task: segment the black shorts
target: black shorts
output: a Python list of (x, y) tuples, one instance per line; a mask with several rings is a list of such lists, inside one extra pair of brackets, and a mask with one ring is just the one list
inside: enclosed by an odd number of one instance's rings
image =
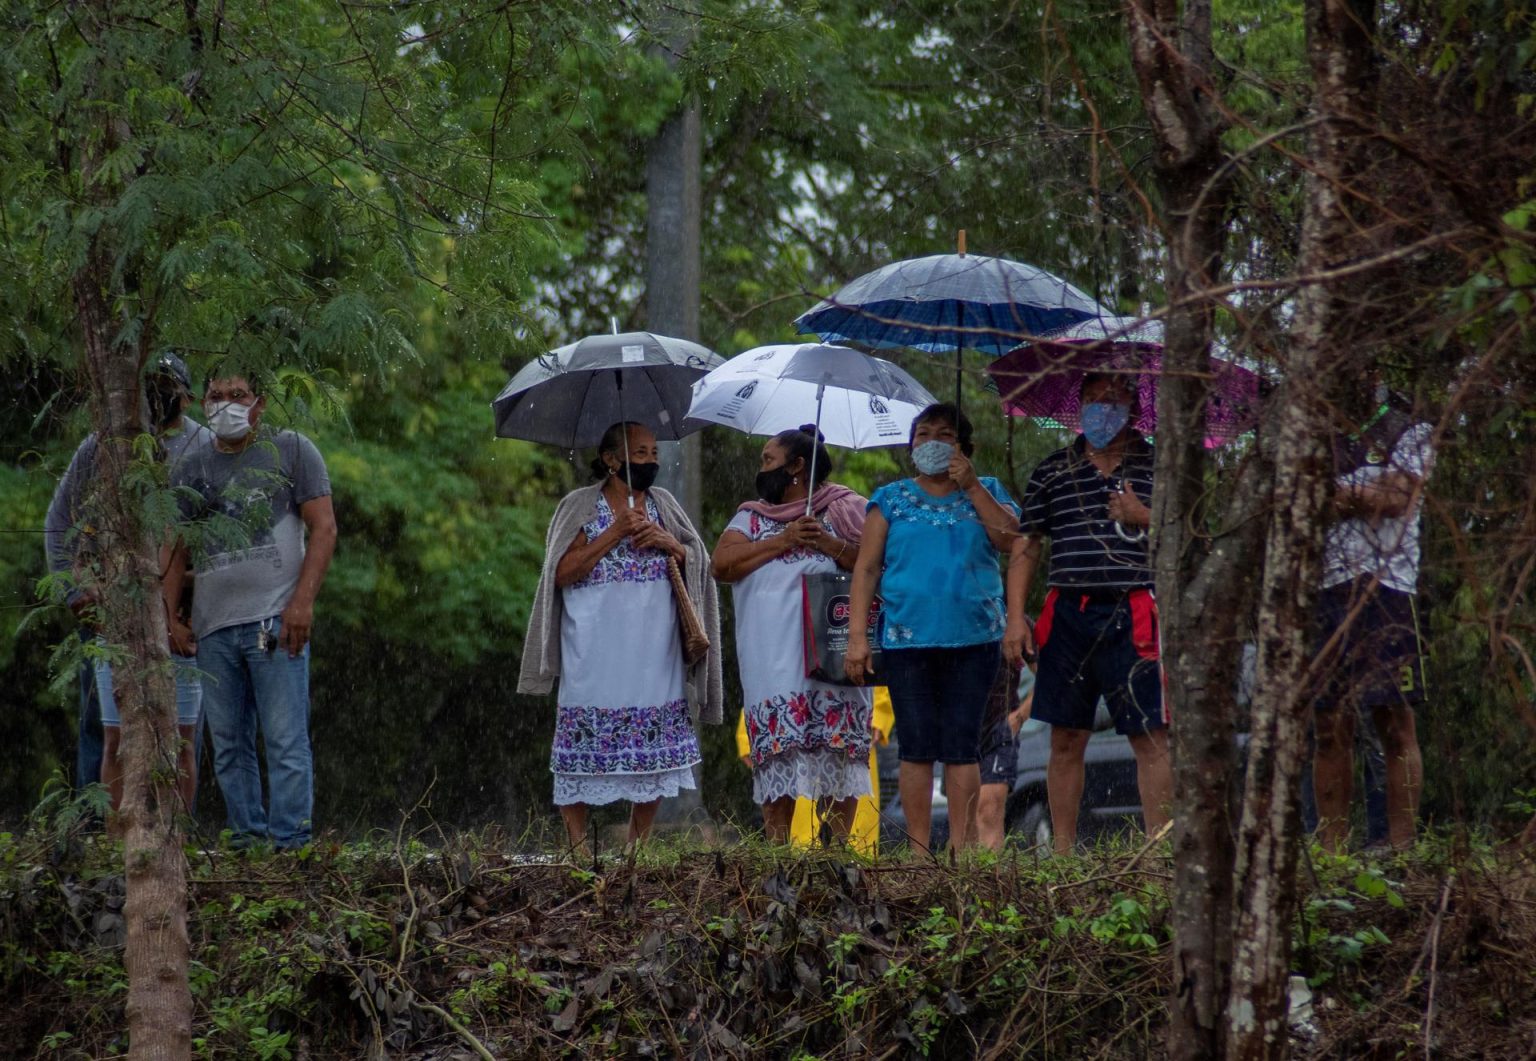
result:
[(998, 641), (979, 645), (945, 648), (884, 649), (881, 679), (890, 689), (900, 761), (929, 763), (966, 764), (978, 762), (984, 711), (998, 667), (1000, 648)]
[(1324, 712), (1348, 705), (1361, 711), (1381, 707), (1410, 707), (1423, 701), (1426, 694), (1416, 596), (1381, 585), (1370, 578), (1361, 578), (1322, 590), (1317, 605), (1319, 666), (1323, 675), (1314, 708)]
[(979, 765), (982, 784), (1006, 784), (1011, 791), (1017, 772), (1017, 745), (1015, 736), (1008, 723), (1008, 715), (1017, 707), (1018, 697), (1019, 672), (1004, 660), (1000, 660), (996, 676), (989, 692), (982, 729)]
[(1006, 716), (993, 722), (983, 733), (979, 763), (981, 785), (1004, 784), (1011, 792), (1017, 777), (1017, 742)]
[(1156, 605), (1150, 590), (1136, 589), (1121, 595), (1103, 596), (1068, 588), (1051, 588), (1034, 630), (1039, 653), (1032, 718), (1050, 725), (1092, 731), (1099, 697), (1106, 699), (1118, 733), (1133, 736), (1164, 728), (1169, 724), (1163, 701)]

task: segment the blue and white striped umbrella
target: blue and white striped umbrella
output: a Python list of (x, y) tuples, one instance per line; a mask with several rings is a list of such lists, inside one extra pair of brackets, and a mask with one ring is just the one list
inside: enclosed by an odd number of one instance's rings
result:
[(1109, 316), (1109, 311), (1072, 284), (1044, 270), (1012, 260), (967, 254), (943, 254), (895, 262), (859, 277), (796, 319), (796, 329), (834, 343), (853, 343), (877, 349), (911, 348), (937, 354), (971, 348), (996, 357), (1035, 337), (1086, 319)]
[(1111, 315), (1092, 298), (1069, 282), (1035, 267), (1006, 259), (972, 255), (946, 254), (894, 262), (857, 278), (795, 320), (798, 332), (815, 334), (830, 342), (852, 342), (883, 349), (908, 347), (936, 354), (966, 347), (999, 356), (1029, 339), (1086, 319)]

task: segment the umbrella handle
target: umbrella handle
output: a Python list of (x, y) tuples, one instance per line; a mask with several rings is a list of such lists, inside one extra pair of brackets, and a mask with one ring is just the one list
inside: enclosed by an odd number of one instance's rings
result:
[(615, 368), (616, 386), (618, 398), (620, 423), (625, 462), (626, 482), (626, 502), (628, 508), (633, 509), (635, 504), (627, 440), (627, 428), (623, 410), (623, 371)]
[(806, 516), (812, 516), (813, 498), (815, 487), (815, 474), (817, 453), (820, 447), (820, 439), (819, 425), (821, 416), (826, 384), (823, 382), (818, 384), (817, 395), (817, 405), (814, 429), (812, 436), (813, 443), (807, 483)]

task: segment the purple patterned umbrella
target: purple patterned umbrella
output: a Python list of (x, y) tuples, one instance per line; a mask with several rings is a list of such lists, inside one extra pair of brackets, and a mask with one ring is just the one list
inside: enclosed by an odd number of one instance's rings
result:
[[(1139, 398), (1135, 429), (1147, 435), (1155, 434), (1157, 381), (1161, 372), (1162, 322), (1120, 317), (1090, 319), (1059, 330), (1041, 341), (1021, 346), (988, 365), (987, 370), (998, 386), (1007, 414), (1050, 420), (1075, 432), (1080, 430), (1080, 396), (1083, 378), (1089, 371), (1135, 374)], [(1231, 442), (1254, 426), (1258, 413), (1261, 379), (1256, 373), (1227, 360), (1212, 357), (1212, 392), (1207, 411), (1205, 446), (1212, 448)]]

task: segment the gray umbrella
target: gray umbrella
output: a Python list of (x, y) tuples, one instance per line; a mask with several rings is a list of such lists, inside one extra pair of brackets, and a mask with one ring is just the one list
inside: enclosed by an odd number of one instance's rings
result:
[(571, 449), (598, 445), (606, 428), (621, 420), (637, 421), (651, 428), (660, 440), (676, 440), (698, 428), (682, 425), (692, 397), (692, 384), (724, 360), (709, 349), (691, 341), (645, 332), (590, 336), (537, 357), (520, 369), (492, 402), (497, 436), (552, 444)]

